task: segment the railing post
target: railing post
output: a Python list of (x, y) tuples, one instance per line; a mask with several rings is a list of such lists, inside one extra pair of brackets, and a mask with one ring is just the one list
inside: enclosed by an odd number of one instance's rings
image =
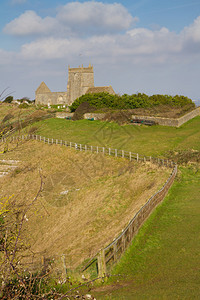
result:
[(114, 243), (113, 248), (113, 252), (114, 262), (118, 261), (117, 260), (117, 245), (118, 244)]
[(105, 255), (105, 251), (103, 250), (102, 249), (99, 253), (97, 260), (98, 258), (98, 276), (100, 277), (104, 277), (106, 274), (106, 268)]

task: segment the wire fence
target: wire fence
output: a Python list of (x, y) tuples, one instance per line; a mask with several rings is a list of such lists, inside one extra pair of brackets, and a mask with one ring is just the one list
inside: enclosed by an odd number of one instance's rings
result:
[(149, 216), (155, 207), (163, 200), (169, 189), (173, 183), (177, 173), (177, 165), (173, 161), (166, 159), (155, 158), (150, 156), (143, 156), (132, 152), (121, 150), (104, 147), (85, 145), (61, 140), (52, 138), (47, 138), (39, 135), (29, 134), (27, 135), (18, 136), (14, 136), (7, 138), (2, 138), (0, 142), (11, 142), (13, 141), (18, 142), (28, 140), (36, 140), (48, 144), (54, 144), (61, 145), (67, 147), (73, 148), (79, 151), (84, 151), (94, 153), (102, 153), (100, 154), (129, 159), (131, 161), (133, 160), (145, 162), (150, 162), (158, 164), (160, 166), (164, 166), (168, 167), (173, 168), (172, 172), (162, 188), (149, 199), (139, 211), (138, 211), (118, 237), (114, 239), (112, 243), (107, 246), (99, 251), (81, 270), (82, 272), (86, 270), (92, 266), (97, 268), (97, 272), (99, 276), (104, 276), (109, 268), (119, 259), (131, 242), (136, 234), (143, 223)]

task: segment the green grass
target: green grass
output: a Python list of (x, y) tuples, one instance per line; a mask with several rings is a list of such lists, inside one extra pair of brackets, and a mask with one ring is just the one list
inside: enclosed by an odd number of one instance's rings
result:
[(113, 122), (112, 123), (97, 121), (90, 121), (86, 120), (74, 121), (59, 119), (50, 119), (37, 123), (39, 127), (38, 134), (52, 138), (56, 138), (79, 143), (97, 146), (103, 146), (126, 150), (146, 155), (155, 155), (153, 156), (164, 155), (165, 151), (176, 149), (183, 149), (192, 148), (196, 150), (200, 150), (200, 116), (189, 121), (185, 124), (178, 128), (155, 125), (150, 127), (146, 126), (141, 126), (127, 125), (121, 126)]
[[(200, 267), (199, 263), (200, 259), (200, 204), (199, 200), (200, 188), (200, 170), (190, 167), (186, 168), (180, 168), (180, 172), (178, 178), (174, 184), (165, 200), (153, 213), (143, 226), (134, 240), (131, 246), (114, 269), (112, 274), (125, 274), (127, 277), (125, 281), (119, 279), (121, 287), (115, 287), (112, 292), (102, 292), (95, 295), (97, 299), (195, 299), (199, 299), (200, 291)], [(110, 280), (110, 283), (115, 283)]]

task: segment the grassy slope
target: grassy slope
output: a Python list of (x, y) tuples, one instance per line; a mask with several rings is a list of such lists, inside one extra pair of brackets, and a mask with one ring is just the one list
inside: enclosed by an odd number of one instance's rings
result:
[[(125, 274), (129, 276), (126, 281), (118, 278), (119, 282), (113, 286), (113, 292), (109, 292), (110, 287), (106, 287), (101, 298), (99, 292), (96, 299), (198, 299), (200, 293), (199, 258), (199, 250), (200, 246), (199, 239), (200, 218), (199, 217), (200, 212), (199, 199), (200, 187), (199, 189), (200, 176), (199, 171), (190, 169), (192, 167), (181, 167), (179, 176), (163, 204), (159, 207), (155, 211), (139, 233), (132, 246), (120, 263), (113, 272), (119, 274)], [(68, 140), (95, 145), (103, 145), (130, 150), (148, 155), (163, 155), (165, 151), (177, 149), (191, 149), (200, 150), (200, 117), (196, 117), (179, 128), (174, 128), (159, 126), (147, 127), (143, 126), (139, 127), (134, 127), (129, 125), (121, 127), (114, 123), (108, 124), (107, 123), (82, 121), (65, 123), (65, 120), (50, 120), (39, 129), (42, 135), (58, 136)], [(122, 285), (122, 289), (116, 289), (118, 285)], [(56, 127), (56, 132), (52, 129)]]
[(200, 270), (199, 264), (200, 258), (199, 250), (200, 246), (199, 232), (200, 226), (200, 205), (199, 198), (200, 188), (199, 184), (200, 180), (200, 170), (192, 168), (180, 168), (179, 177), (162, 205), (157, 208), (140, 231), (134, 242), (130, 248), (113, 271), (114, 274), (124, 274), (128, 275), (128, 283), (126, 286), (125, 282), (121, 281), (121, 286), (113, 286), (113, 291), (106, 290), (96, 294), (97, 299), (195, 299), (199, 299), (200, 291), (200, 278), (199, 274)]
[(34, 197), (39, 186), (40, 179), (38, 169), (41, 168), (44, 182), (44, 190), (38, 202), (37, 209), (32, 216), (32, 211), (27, 214), (29, 220), (27, 230), (32, 248), (36, 252), (46, 251), (46, 256), (66, 254), (68, 267), (75, 267), (85, 259), (94, 255), (102, 247), (109, 243), (127, 224), (137, 211), (148, 199), (155, 192), (164, 184), (171, 170), (157, 168), (148, 164), (139, 164), (123, 159), (92, 154), (88, 152), (81, 152), (61, 146), (45, 144), (35, 141), (21, 143), (15, 150), (0, 155), (0, 159), (17, 159), (21, 162), (19, 167), (7, 177), (0, 179), (0, 183), (3, 187), (0, 193), (0, 197), (13, 195), (18, 202), (25, 200), (26, 204)]
[[(13, 116), (9, 121), (9, 123), (12, 122), (16, 121), (20, 119), (22, 119), (27, 116), (34, 112), (37, 109), (33, 106), (31, 106), (25, 109), (22, 109), (18, 108), (18, 106), (10, 104), (7, 104), (3, 103), (5, 104), (0, 104), (0, 123), (1, 123), (3, 119), (7, 114), (11, 114)], [(5, 124), (7, 124), (6, 122)]]
[[(129, 276), (127, 283), (120, 279), (118, 284), (124, 286), (125, 288), (113, 292), (111, 296), (109, 291), (104, 291), (103, 295), (101, 299), (199, 299), (199, 231), (200, 225), (199, 210), (199, 171), (187, 167), (180, 169), (179, 177), (176, 181), (165, 201), (156, 210), (140, 231), (133, 245), (124, 257), (114, 272), (127, 273)], [(121, 127), (114, 123), (108, 124), (107, 123), (83, 121), (74, 122), (56, 119), (49, 120), (40, 123), (40, 127), (38, 132), (45, 136), (60, 138), (70, 141), (86, 143), (93, 145), (103, 145), (130, 150), (148, 155), (162, 155), (166, 150), (177, 149), (193, 149), (200, 150), (200, 118), (199, 116), (177, 129), (173, 128), (160, 126), (148, 127), (143, 126), (139, 127), (127, 126)], [(116, 290), (116, 284), (113, 289)]]
[(200, 151), (199, 126), (200, 128), (200, 117), (196, 117), (179, 128), (160, 126), (154, 126), (150, 127), (129, 125), (121, 126), (115, 123), (111, 123), (96, 121), (94, 122), (86, 120), (76, 121), (69, 121), (61, 119), (51, 119), (38, 123), (39, 128), (37, 133), (47, 137), (52, 137), (74, 142), (93, 145), (104, 146), (127, 150), (147, 155), (163, 155), (167, 150), (179, 148), (182, 149), (192, 148)]

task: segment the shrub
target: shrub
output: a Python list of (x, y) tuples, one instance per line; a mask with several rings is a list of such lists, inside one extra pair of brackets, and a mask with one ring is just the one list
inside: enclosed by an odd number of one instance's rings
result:
[(6, 103), (11, 103), (13, 100), (13, 96), (8, 96), (8, 98), (7, 96), (3, 102)]
[(70, 107), (69, 107), (72, 113), (78, 108), (81, 103), (85, 102), (89, 103), (89, 105), (98, 109), (101, 108), (127, 109), (144, 108), (151, 107), (159, 105), (167, 105), (171, 106), (182, 107), (189, 106), (195, 108), (195, 104), (188, 97), (176, 95), (177, 96), (163, 95), (158, 95), (160, 94), (149, 96), (141, 93), (130, 95), (125, 94), (121, 96), (117, 95), (112, 95), (108, 93), (102, 93), (90, 94), (86, 94), (76, 99)]
[(18, 107), (22, 109), (25, 109), (29, 107), (30, 106), (26, 103), (23, 103), (18, 106)]

